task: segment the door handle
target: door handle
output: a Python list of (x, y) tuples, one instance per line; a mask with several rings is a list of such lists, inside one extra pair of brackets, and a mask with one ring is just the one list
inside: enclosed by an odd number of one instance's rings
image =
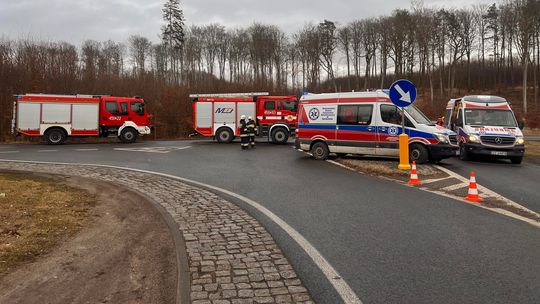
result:
[(367, 130), (369, 131), (373, 131), (374, 129), (374, 127), (368, 127)]

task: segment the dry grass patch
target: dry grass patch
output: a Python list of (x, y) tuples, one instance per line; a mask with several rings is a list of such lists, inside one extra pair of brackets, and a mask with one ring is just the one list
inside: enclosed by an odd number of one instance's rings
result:
[(81, 227), (87, 219), (89, 209), (95, 205), (95, 198), (84, 191), (66, 186), (59, 180), (31, 177), (20, 174), (0, 173), (0, 275), (5, 274), (20, 265), (48, 252), (62, 240), (75, 234)]
[[(375, 159), (371, 158), (367, 159), (357, 158), (338, 158), (336, 161), (346, 166), (354, 169), (357, 171), (372, 175), (381, 176), (406, 181), (410, 178), (410, 171), (404, 171), (397, 168), (398, 164), (398, 160), (382, 159)], [(418, 174), (420, 179), (431, 179), (447, 177), (446, 173), (440, 171), (431, 164), (424, 164), (422, 165), (417, 165)]]
[(524, 134), (527, 135), (540, 135), (540, 129), (534, 128), (524, 128), (523, 131)]
[(525, 150), (526, 156), (536, 157), (540, 157), (540, 142), (536, 141), (526, 141), (525, 146)]

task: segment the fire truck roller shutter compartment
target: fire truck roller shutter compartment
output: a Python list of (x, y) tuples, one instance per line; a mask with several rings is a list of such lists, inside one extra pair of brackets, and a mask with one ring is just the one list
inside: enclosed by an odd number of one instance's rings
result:
[(18, 115), (17, 123), (17, 127), (21, 130), (40, 130), (40, 115), (41, 105), (38, 103), (27, 103), (19, 102), (17, 108), (18, 106), (17, 117)]
[(71, 104), (47, 103), (43, 103), (42, 108), (42, 124), (71, 124)]
[(196, 102), (196, 128), (212, 128), (212, 103), (210, 102)]
[(99, 104), (73, 104), (72, 115), (72, 129), (79, 131), (96, 131), (96, 133), (98, 129), (99, 117)]
[(245, 115), (246, 117), (250, 117), (250, 116), (254, 118), (256, 117), (255, 112), (255, 103), (251, 102), (239, 102), (238, 105), (238, 113), (237, 117), (239, 122), (241, 115)]
[(236, 130), (236, 103), (232, 102), (221, 102), (214, 104), (214, 132), (218, 130), (221, 126), (229, 126), (232, 130)]

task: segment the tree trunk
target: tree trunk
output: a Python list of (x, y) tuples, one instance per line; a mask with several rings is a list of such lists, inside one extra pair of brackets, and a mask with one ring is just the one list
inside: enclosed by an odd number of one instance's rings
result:
[(527, 113), (527, 85), (528, 65), (528, 60), (526, 57), (523, 64), (523, 112), (525, 116)]

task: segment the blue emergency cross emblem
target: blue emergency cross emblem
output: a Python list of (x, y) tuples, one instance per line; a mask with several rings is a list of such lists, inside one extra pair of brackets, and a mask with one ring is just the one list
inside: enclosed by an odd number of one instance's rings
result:
[(319, 117), (320, 113), (318, 109), (316, 108), (312, 108), (309, 112), (309, 118), (312, 120), (317, 120)]
[(391, 135), (397, 135), (399, 133), (399, 129), (396, 127), (391, 127), (388, 129), (388, 133)]

